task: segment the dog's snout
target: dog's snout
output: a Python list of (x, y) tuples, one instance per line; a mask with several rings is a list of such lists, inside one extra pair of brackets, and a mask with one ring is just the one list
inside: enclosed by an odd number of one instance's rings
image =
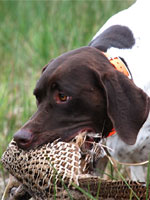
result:
[(19, 148), (21, 148), (25, 150), (28, 149), (32, 141), (32, 134), (29, 130), (23, 129), (21, 129), (17, 131), (14, 136), (14, 140), (15, 140)]

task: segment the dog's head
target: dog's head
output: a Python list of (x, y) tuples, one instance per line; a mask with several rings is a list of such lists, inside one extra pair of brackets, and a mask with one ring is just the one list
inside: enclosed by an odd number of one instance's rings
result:
[(31, 118), (14, 136), (14, 138), (20, 148), (27, 149), (35, 148), (46, 143), (51, 142), (60, 137), (63, 141), (69, 141), (79, 133), (83, 131), (99, 133), (101, 132), (105, 138), (114, 126), (118, 134), (126, 143), (131, 144), (135, 143), (138, 132), (146, 119), (149, 111), (149, 98), (142, 90), (135, 86), (135, 84), (119, 71), (115, 70), (105, 56), (97, 49), (93, 47), (82, 47), (82, 48), (68, 52), (53, 60), (44, 68), (41, 76), (34, 90), (34, 94), (37, 101), (37, 111)]

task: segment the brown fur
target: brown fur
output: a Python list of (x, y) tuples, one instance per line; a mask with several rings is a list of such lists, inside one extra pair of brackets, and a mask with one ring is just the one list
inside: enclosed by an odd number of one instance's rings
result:
[[(135, 143), (138, 132), (145, 121), (148, 115), (150, 101), (147, 95), (130, 80), (120, 72), (115, 70), (108, 60), (101, 52), (101, 51), (93, 47), (83, 47), (64, 54), (53, 60), (44, 68), (41, 76), (36, 86), (34, 91), (38, 104), (37, 111), (25, 125), (14, 135), (14, 139), (20, 148), (27, 149), (36, 148), (39, 146), (49, 142), (53, 142), (55, 139), (60, 138), (64, 141), (69, 141), (78, 134), (79, 131), (90, 129), (96, 133), (102, 133), (105, 138), (114, 126), (119, 135), (126, 143), (131, 144)], [(62, 102), (57, 101), (60, 93), (65, 94), (69, 99), (69, 100)]]

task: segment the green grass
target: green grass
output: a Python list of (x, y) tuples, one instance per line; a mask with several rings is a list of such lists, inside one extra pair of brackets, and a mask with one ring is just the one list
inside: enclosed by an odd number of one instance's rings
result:
[[(130, 6), (134, 0), (60, 0), (48, 1), (32, 0), (4, 1), (0, 0), (0, 5), (0, 147), (0, 157), (6, 148), (13, 135), (34, 112), (36, 109), (36, 105), (34, 97), (32, 94), (34, 87), (40, 75), (42, 67), (53, 58), (56, 57), (62, 53), (88, 44), (94, 35), (109, 17), (120, 10), (121, 10)], [(4, 174), (3, 171), (0, 167), (0, 173)]]

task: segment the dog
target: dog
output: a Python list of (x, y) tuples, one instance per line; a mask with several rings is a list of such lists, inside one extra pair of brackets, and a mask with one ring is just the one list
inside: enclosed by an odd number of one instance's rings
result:
[[(78, 134), (84, 132), (102, 133), (103, 138), (107, 138), (107, 145), (114, 150), (111, 155), (117, 159), (124, 162), (139, 162), (147, 160), (150, 149), (150, 80), (149, 69), (150, 71), (149, 56), (150, 30), (148, 27), (150, 15), (149, 12), (150, 5), (149, 0), (139, 0), (126, 10), (122, 11), (110, 18), (102, 28), (96, 34), (88, 46), (83, 47), (68, 52), (52, 60), (43, 68), (41, 76), (36, 85), (34, 92), (37, 103), (37, 111), (22, 128), (14, 134), (14, 139), (19, 147), (25, 150), (34, 149), (46, 143), (51, 142), (58, 138), (69, 143)], [(133, 166), (131, 169), (132, 179), (142, 181), (144, 178), (142, 171), (144, 167), (137, 167)], [(116, 134), (108, 137), (114, 128)], [(140, 175), (136, 168), (140, 171)]]

